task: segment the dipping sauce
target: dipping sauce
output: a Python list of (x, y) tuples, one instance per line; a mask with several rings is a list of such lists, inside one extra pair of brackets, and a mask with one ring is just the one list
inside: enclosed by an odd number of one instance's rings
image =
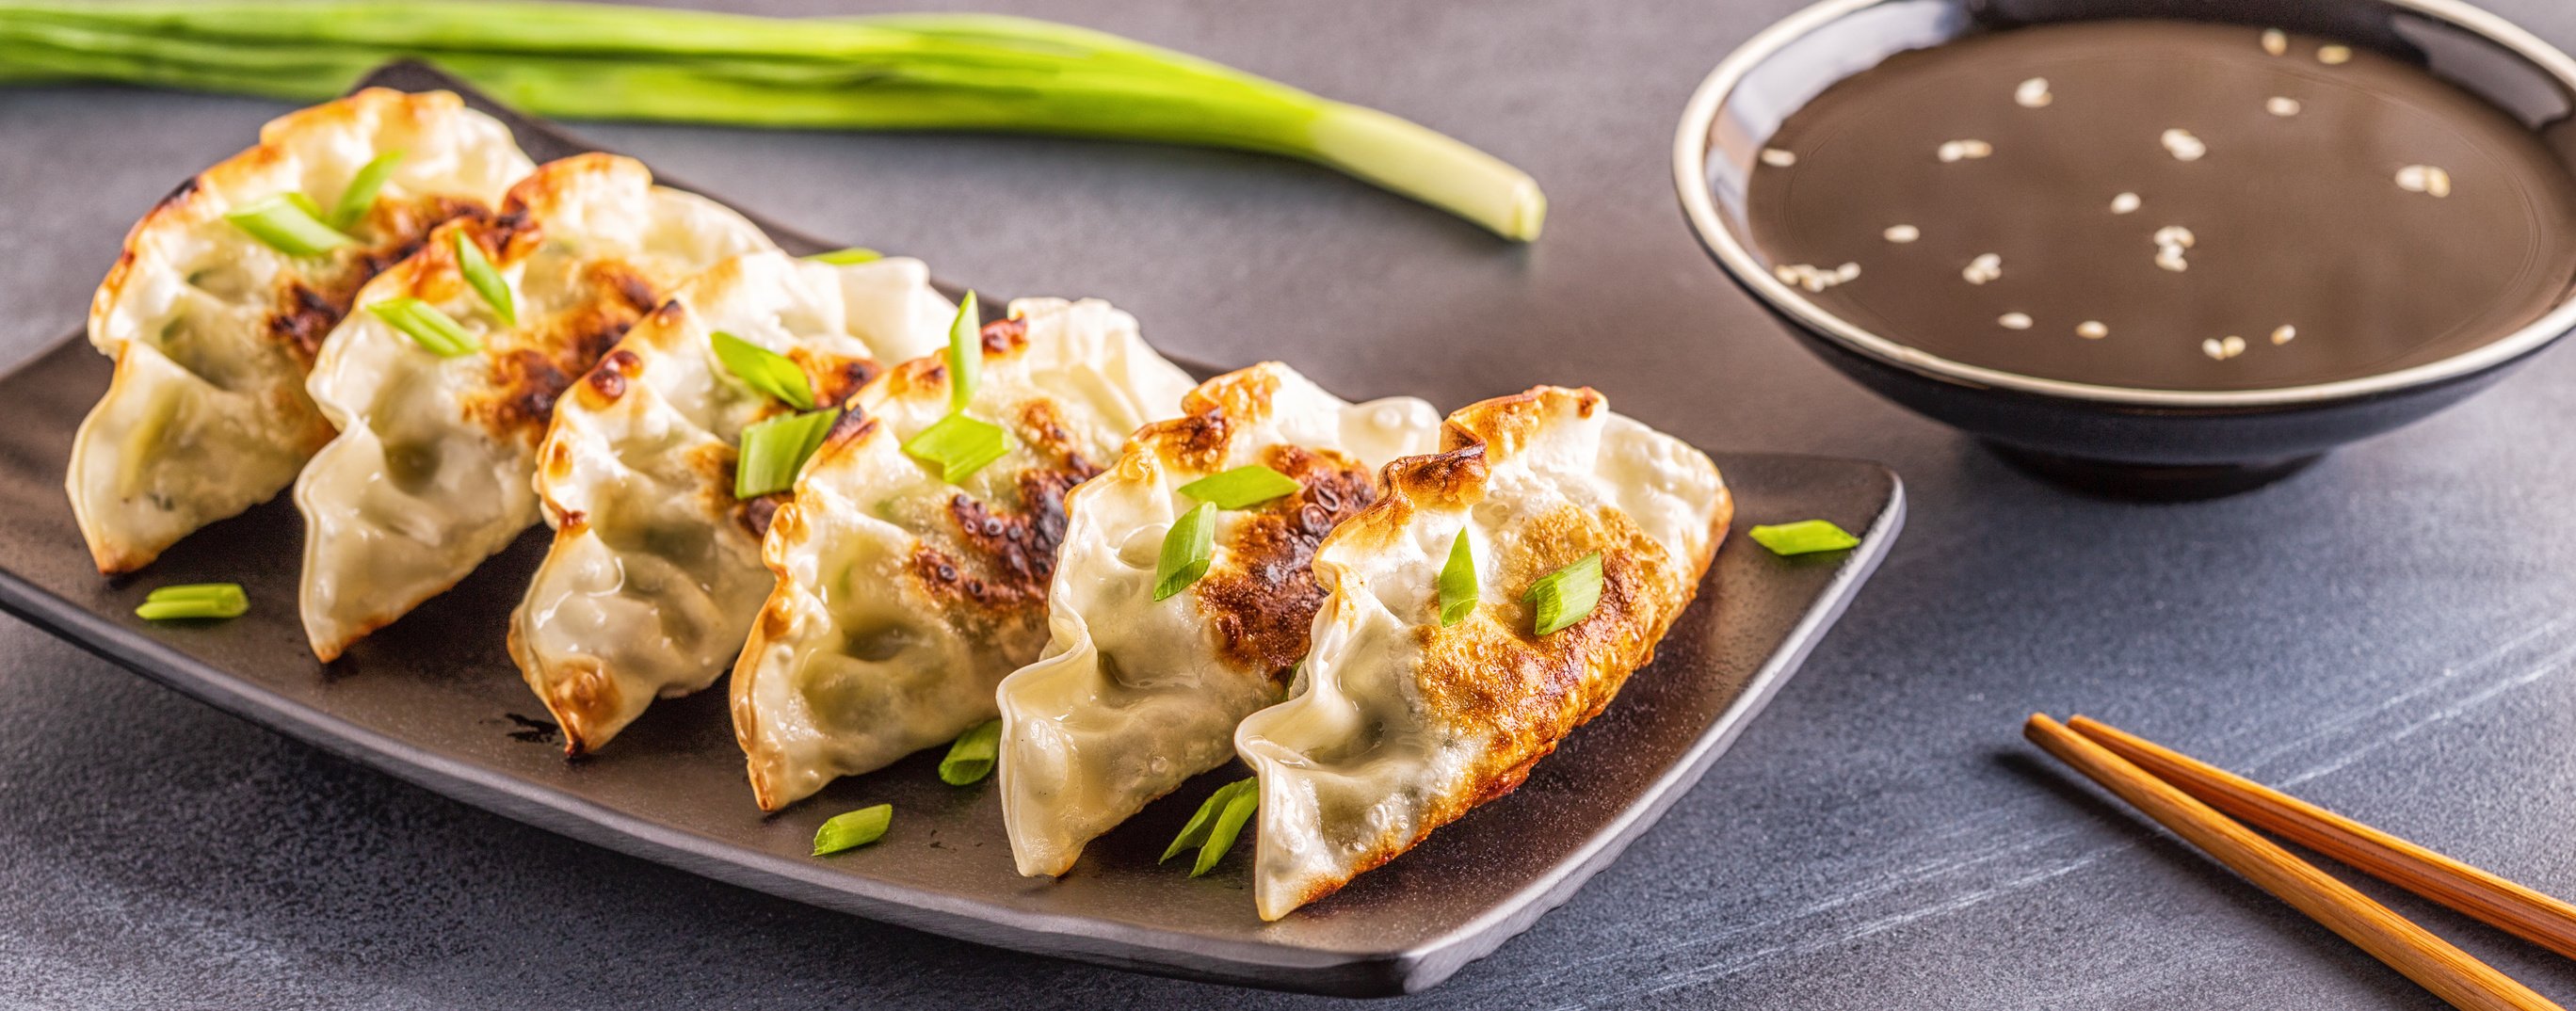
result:
[(2524, 126), (2481, 100), (2398, 60), (2316, 38), (2243, 27), (2167, 21), (2098, 21), (2017, 29), (1901, 54), (1831, 87), (1787, 119), (1756, 160), (1747, 197), (1752, 243), (1779, 277), (1834, 314), (1890, 339), (1962, 363), (2051, 379), (2136, 388), (2230, 391), (2332, 382), (2438, 361), (2497, 339), (2542, 316), (2576, 280), (2576, 179)]

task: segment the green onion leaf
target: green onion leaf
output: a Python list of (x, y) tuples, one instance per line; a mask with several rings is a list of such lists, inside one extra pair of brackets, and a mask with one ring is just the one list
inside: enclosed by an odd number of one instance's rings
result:
[(363, 166), (355, 173), (326, 218), (333, 228), (345, 231), (359, 224), (376, 201), (383, 186), (406, 154), (401, 150), (392, 150), (380, 154)]
[(798, 365), (786, 356), (719, 330), (711, 335), (712, 350), (727, 370), (756, 391), (784, 402), (800, 410), (812, 410), (816, 405), (808, 377)]
[(1266, 465), (1252, 464), (1198, 479), (1182, 486), (1179, 490), (1182, 494), (1216, 505), (1220, 509), (1241, 509), (1301, 491), (1303, 486), (1295, 479)]
[(1232, 783), (1232, 793), (1209, 829), (1208, 836), (1201, 848), (1189, 877), (1201, 876), (1213, 868), (1237, 840), (1241, 829), (1257, 807), (1260, 798), (1258, 777)]
[(883, 259), (883, 254), (878, 251), (862, 247), (850, 247), (811, 255), (803, 259), (833, 265), (852, 265), (868, 263)]
[(1747, 533), (1751, 538), (1776, 555), (1786, 556), (1848, 549), (1859, 544), (1859, 539), (1828, 520), (1806, 520), (1786, 524), (1753, 526)]
[(914, 436), (900, 447), (907, 455), (939, 469), (943, 480), (951, 484), (962, 484), (972, 474), (1001, 457), (1009, 450), (1004, 430), (998, 426), (961, 414), (950, 414)]
[(441, 357), (455, 357), (481, 350), (481, 341), (455, 320), (433, 306), (417, 298), (405, 296), (372, 303), (367, 307), (369, 312), (409, 336), (426, 349)]
[(1204, 575), (1212, 563), (1215, 510), (1213, 503), (1202, 502), (1176, 520), (1168, 530), (1160, 550), (1153, 598), (1157, 601), (1168, 599), (1194, 583)]
[(812, 855), (821, 856), (873, 843), (881, 839), (891, 824), (892, 804), (879, 804), (837, 815), (823, 823), (817, 830)]
[(1445, 627), (1456, 624), (1474, 611), (1479, 601), (1480, 582), (1467, 532), (1463, 528), (1455, 539), (1447, 560), (1437, 579), (1440, 608), (1440, 624)]
[(144, 603), (136, 608), (136, 616), (153, 621), (184, 619), (229, 619), (247, 613), (248, 602), (245, 592), (237, 583), (167, 585), (149, 592)]
[(1577, 623), (1592, 612), (1598, 603), (1603, 583), (1602, 555), (1596, 551), (1577, 561), (1540, 578), (1525, 594), (1523, 599), (1536, 602), (1535, 635), (1545, 636)]
[(995, 718), (975, 726), (958, 737), (939, 765), (938, 773), (942, 781), (952, 786), (967, 786), (984, 779), (992, 770), (996, 761), (1002, 722)]
[(1209, 839), (1215, 826), (1235, 794), (1250, 789), (1257, 789), (1257, 777), (1225, 784), (1214, 791), (1202, 804), (1157, 861), (1166, 863), (1173, 857), (1190, 849), (1202, 847)]
[(508, 283), (485, 256), (479, 243), (466, 230), (460, 229), (454, 233), (454, 245), (460, 271), (466, 281), (482, 298), (504, 325), (516, 327), (514, 298)]
[(982, 356), (980, 317), (976, 293), (970, 289), (961, 301), (950, 331), (947, 358), (950, 383), (949, 403), (951, 411), (963, 411), (970, 402), (979, 379)]
[(834, 409), (783, 415), (745, 427), (741, 435), (734, 495), (740, 501), (790, 489), (805, 462), (823, 443), (840, 413)]
[(310, 199), (299, 193), (287, 193), (259, 200), (225, 215), (226, 220), (270, 247), (292, 257), (314, 257), (357, 241), (325, 224)]

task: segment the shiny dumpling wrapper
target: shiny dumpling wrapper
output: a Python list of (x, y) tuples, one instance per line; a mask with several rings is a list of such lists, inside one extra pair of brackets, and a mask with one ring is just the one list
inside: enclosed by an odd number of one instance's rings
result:
[(836, 267), (765, 250), (728, 259), (699, 275), (635, 327), (556, 405), (534, 484), (555, 537), (512, 621), (508, 645), (525, 678), (562, 727), (570, 752), (595, 750), (643, 712), (653, 699), (703, 690), (729, 667), (776, 580), (760, 560), (760, 537), (783, 493), (745, 501), (735, 498), (736, 449), (746, 426), (797, 410), (730, 373), (713, 348), (718, 332), (781, 354), (801, 368), (817, 408), (837, 405), (889, 365), (941, 349), (957, 308), (933, 290), (921, 261), (896, 258)]
[[(1259, 916), (1273, 921), (1400, 854), (1477, 805), (1507, 794), (1573, 729), (1602, 710), (1693, 598), (1732, 516), (1731, 498), (1713, 462), (1688, 444), (1609, 411), (1605, 398), (1590, 389), (1542, 388), (1469, 406), (1447, 419), (1442, 452), (1391, 464), (1381, 500), (1334, 530), (1317, 550), (1312, 571), (1327, 595), (1314, 625), (1312, 649), (1289, 700), (1244, 719), (1236, 731), (1236, 749), (1261, 778), (1253, 894)], [(1604, 577), (1597, 605), (1585, 618), (1548, 636), (1534, 636), (1535, 606), (1522, 597), (1540, 578), (1598, 551)], [(1438, 577), (1462, 532), (1473, 548), (1481, 602), (1455, 626), (1441, 625)]]
[[(1282, 700), (1323, 596), (1307, 569), (1314, 549), (1332, 527), (1376, 500), (1375, 473), (1395, 458), (1436, 449), (1441, 417), (1428, 402), (1405, 396), (1351, 405), (1281, 364), (1265, 363), (1209, 380), (1183, 400), (1184, 416), (1139, 430), (1112, 469), (1074, 489), (1067, 499), (1068, 524), (1049, 598), (1049, 640), (1041, 659), (1002, 682), (999, 771), (1004, 817), (1019, 871), (1032, 876), (1060, 875), (1072, 867), (1086, 844), (1192, 777), (1233, 759), (1233, 729), (1244, 716)], [(1167, 600), (1154, 600), (1159, 548), (1175, 520), (1199, 503), (1178, 490), (1192, 481), (1255, 464), (1294, 478), (1302, 488), (1269, 501), (1215, 513), (1214, 554), (1207, 574)]]
[[(511, 188), (498, 218), (454, 220), (436, 229), (418, 253), (368, 282), (348, 317), (326, 340), (307, 384), (311, 396), (341, 433), (309, 462), (295, 483), (295, 501), (307, 521), (300, 611), (313, 650), (324, 661), (462, 579), (540, 518), (531, 475), (555, 400), (637, 321), (688, 278), (726, 257), (773, 247), (756, 226), (713, 200), (652, 184), (648, 170), (630, 158), (589, 153), (548, 163)], [(454, 356), (440, 356), (370, 308), (400, 298), (418, 299), (461, 325), (481, 346)], [(507, 285), (517, 322), (513, 325), (463, 278), (457, 245), (460, 235), (480, 251)]]
[(730, 689), (736, 730), (758, 805), (772, 811), (811, 794), (837, 777), (869, 772), (996, 717), (995, 687), (1003, 677), (1036, 658), (1047, 639), (1045, 597), (1065, 526), (1063, 494), (1113, 460), (1127, 436), (1147, 422), (1173, 416), (1192, 381), (1141, 340), (1133, 317), (1097, 300), (1030, 299), (1012, 302), (1008, 319), (983, 328), (980, 374), (965, 413), (1007, 431), (1007, 454), (951, 485), (934, 466), (907, 455), (901, 446), (949, 413), (949, 373), (941, 355), (904, 363), (868, 384), (799, 477), (792, 501), (777, 508), (762, 554), (778, 580), (735, 667)]
[[(368, 88), (350, 96), (283, 116), (263, 126), (259, 144), (206, 170), (163, 200), (131, 229), (118, 261), (94, 296), (87, 326), (92, 344), (117, 362), (110, 388), (79, 428), (65, 481), (76, 519), (99, 569), (109, 574), (141, 568), (190, 532), (276, 496), (335, 431), (303, 388), (318, 347), (365, 281), (415, 249), (428, 229), (456, 215), (486, 213), (531, 166), (505, 126), (446, 92), (408, 93)], [(336, 205), (370, 161), (400, 151), (369, 208), (345, 230), (355, 242), (314, 257), (294, 257), (263, 243), (225, 217), (264, 201), (301, 193), (325, 207)]]

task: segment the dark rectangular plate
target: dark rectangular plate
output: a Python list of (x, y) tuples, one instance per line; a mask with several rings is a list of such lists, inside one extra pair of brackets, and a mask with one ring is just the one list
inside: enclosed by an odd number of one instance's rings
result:
[[(1074, 873), (1052, 882), (1015, 874), (992, 786), (945, 787), (930, 752), (837, 785), (780, 815), (764, 818), (751, 802), (721, 687), (655, 706), (598, 757), (571, 762), (503, 649), (504, 622), (547, 542), (536, 528), (458, 587), (324, 666), (311, 658), (296, 617), (301, 521), (284, 497), (192, 536), (139, 576), (102, 579), (91, 564), (60, 485), (74, 431), (111, 376), (110, 362), (72, 338), (0, 379), (0, 398), (17, 422), (0, 428), (0, 608), (222, 710), (447, 795), (574, 838), (780, 896), (976, 942), (1178, 976), (1330, 994), (1376, 995), (1428, 988), (1521, 931), (1608, 863), (1700, 777), (1799, 664), (1886, 553), (1904, 520), (1902, 485), (1885, 467), (1858, 461), (1761, 454), (1718, 454), (1740, 517), (1696, 603), (1604, 715), (1578, 731), (1514, 793), (1441, 830), (1416, 850), (1277, 924), (1258, 921), (1248, 896), (1248, 845), (1206, 877), (1193, 879), (1154, 860), (1202, 795), (1241, 769), (1212, 772), (1090, 846)], [(151, 625), (131, 615), (150, 586), (201, 581), (242, 582), (255, 605), (247, 617), (211, 625)], [(1851, 552), (1778, 559), (1742, 537), (1745, 521), (1826, 518), (1865, 535)], [(502, 110), (427, 67), (392, 66), (370, 81), (404, 89), (451, 88), (509, 123), (539, 161), (593, 148), (555, 129)], [(890, 800), (899, 814), (883, 842), (824, 860), (806, 855), (817, 823), (841, 810)], [(763, 221), (790, 251), (813, 252), (827, 245)]]

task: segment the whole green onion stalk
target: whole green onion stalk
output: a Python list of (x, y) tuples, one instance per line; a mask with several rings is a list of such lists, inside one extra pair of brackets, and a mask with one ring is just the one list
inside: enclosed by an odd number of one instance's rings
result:
[(227, 0), (121, 3), (0, 0), (0, 82), (113, 81), (316, 102), (340, 94), (371, 69), (396, 57), (428, 60), (522, 109), (562, 118), (706, 122), (757, 127), (1030, 132), (1232, 148), (1308, 160), (1458, 214), (1511, 240), (1534, 240), (1544, 223), (1545, 199), (1530, 176), (1462, 142), (1386, 113), (1332, 101), (1198, 58), (1106, 34), (1043, 21), (992, 15), (917, 15), (790, 19), (595, 4), (445, 0)]

